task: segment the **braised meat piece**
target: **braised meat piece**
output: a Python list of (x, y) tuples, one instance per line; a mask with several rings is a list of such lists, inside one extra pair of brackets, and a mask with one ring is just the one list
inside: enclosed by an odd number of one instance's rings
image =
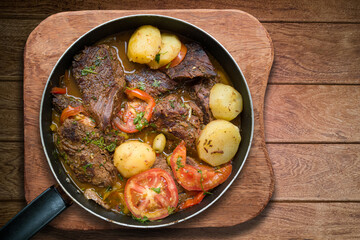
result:
[(155, 124), (158, 130), (171, 134), (178, 138), (186, 141), (188, 146), (195, 147), (195, 141), (199, 134), (201, 125), (203, 124), (203, 114), (200, 108), (191, 100), (187, 101), (183, 101), (179, 96), (174, 94), (171, 94), (161, 99), (158, 103), (157, 103), (153, 113), (151, 123)]
[(82, 103), (81, 101), (75, 98), (67, 96), (63, 94), (55, 94), (52, 96), (54, 96), (52, 100), (54, 108), (57, 112), (61, 114), (64, 109), (69, 106), (76, 107), (80, 106)]
[(174, 67), (170, 68), (164, 70), (167, 75), (172, 79), (178, 81), (182, 81), (187, 82), (201, 78), (206, 78), (215, 77), (216, 75), (215, 69), (206, 53), (200, 45), (194, 42), (189, 44), (185, 44), (187, 48), (187, 53), (183, 61), (178, 65)]
[(154, 97), (158, 96), (171, 90), (174, 90), (178, 83), (171, 79), (164, 73), (156, 70), (152, 70), (148, 68), (145, 68), (134, 74), (128, 75), (125, 78), (128, 88), (137, 88), (142, 90)]
[(75, 120), (71, 119), (66, 119), (63, 124), (58, 130), (56, 137), (57, 148), (58, 148), (60, 154), (72, 170), (79, 181), (83, 182), (87, 182), (100, 187), (112, 186), (116, 178), (117, 171), (112, 162), (109, 151), (114, 151), (115, 147), (125, 140), (122, 138), (118, 138), (118, 143), (108, 143), (102, 134), (98, 129)]
[(109, 124), (113, 115), (118, 109), (116, 109), (120, 104), (125, 86), (124, 73), (119, 61), (118, 61), (115, 49), (111, 48), (106, 45), (99, 45), (97, 46), (87, 47), (79, 54), (74, 57), (72, 73), (79, 88), (82, 95), (83, 105), (89, 112), (96, 121), (100, 129), (105, 129)]
[(215, 119), (212, 114), (210, 109), (209, 102), (209, 98), (211, 89), (215, 84), (219, 82), (219, 78), (212, 78), (208, 79), (204, 79), (200, 80), (200, 82), (192, 86), (191, 87), (192, 94), (194, 95), (193, 98), (197, 100), (195, 101), (202, 110), (204, 114), (204, 123), (206, 124)]

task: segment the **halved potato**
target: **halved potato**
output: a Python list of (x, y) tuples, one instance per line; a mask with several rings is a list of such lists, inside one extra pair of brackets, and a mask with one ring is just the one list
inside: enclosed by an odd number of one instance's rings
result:
[(168, 64), (169, 63), (179, 54), (181, 47), (181, 42), (176, 35), (167, 33), (163, 33), (162, 35), (161, 33), (161, 48), (155, 59), (148, 63), (148, 66), (153, 69), (157, 69)]
[(132, 176), (147, 170), (151, 168), (155, 162), (156, 156), (155, 152), (149, 144), (136, 141), (127, 141), (118, 146), (115, 150), (114, 157), (113, 161), (115, 166), (123, 177), (128, 178)]
[(156, 55), (160, 50), (161, 46), (161, 37), (160, 30), (153, 26), (149, 25), (145, 25), (138, 28), (132, 35), (129, 41), (127, 52), (127, 55), (130, 61), (143, 64), (148, 63), (154, 59)]
[(238, 149), (241, 139), (238, 127), (231, 123), (227, 121), (223, 120), (214, 120), (207, 124), (200, 134), (197, 144), (197, 151), (200, 159), (204, 161), (213, 166), (218, 166), (228, 162), (234, 157)]
[(234, 119), (239, 114), (240, 114), (243, 108), (243, 102), (241, 94), (235, 89), (231, 86), (220, 83), (216, 83), (212, 88), (210, 92), (209, 103), (210, 108), (212, 113), (216, 119), (222, 119), (230, 121)]

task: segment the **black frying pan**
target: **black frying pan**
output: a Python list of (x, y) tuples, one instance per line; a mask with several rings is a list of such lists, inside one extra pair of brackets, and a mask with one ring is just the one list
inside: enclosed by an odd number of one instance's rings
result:
[[(224, 194), (239, 174), (244, 164), (250, 149), (253, 134), (254, 124), (253, 108), (250, 93), (245, 79), (240, 69), (235, 61), (224, 47), (210, 35), (197, 27), (181, 20), (170, 17), (157, 15), (134, 15), (113, 20), (100, 25), (86, 33), (70, 46), (58, 61), (50, 75), (43, 93), (40, 111), (40, 134), (45, 154), (51, 170), (58, 183), (56, 187), (52, 186), (33, 201), (0, 230), (0, 239), (20, 239), (29, 238), (70, 205), (75, 202), (87, 211), (100, 218), (126, 227), (147, 228), (165, 227), (184, 221), (195, 216), (209, 207)], [(50, 129), (52, 118), (51, 88), (58, 85), (60, 78), (71, 64), (73, 56), (87, 46), (92, 45), (101, 39), (112, 34), (136, 28), (148, 24), (153, 25), (163, 30), (167, 30), (194, 40), (198, 42), (213, 56), (217, 59), (229, 76), (235, 87), (241, 94), (243, 98), (243, 111), (241, 115), (241, 144), (233, 162), (233, 170), (229, 178), (224, 183), (217, 187), (199, 204), (183, 211), (171, 215), (161, 221), (142, 223), (129, 217), (106, 210), (93, 201), (86, 199), (66, 173), (59, 159), (54, 156), (55, 146), (52, 139), (52, 133)]]

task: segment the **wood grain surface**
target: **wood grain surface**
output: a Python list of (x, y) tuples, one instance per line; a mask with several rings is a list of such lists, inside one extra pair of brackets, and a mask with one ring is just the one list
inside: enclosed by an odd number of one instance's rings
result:
[[(0, 2), (1, 9), (0, 14), (0, 59), (1, 63), (0, 80), (0, 98), (5, 98), (0, 110), (0, 162), (0, 227), (25, 206), (23, 175), (18, 173), (24, 168), (23, 141), (23, 52), (26, 40), (33, 29), (48, 16), (57, 12), (90, 9), (162, 9), (228, 8), (243, 10), (257, 17), (269, 32), (274, 44), (275, 52), (274, 64), (270, 74), (268, 91), (266, 95), (264, 112), (266, 116), (269, 108), (275, 108), (272, 104), (279, 104), (277, 94), (293, 99), (294, 88), (307, 86), (308, 91), (315, 91), (321, 86), (330, 87), (334, 93), (338, 87), (340, 94), (344, 85), (353, 86), (355, 92), (359, 84), (360, 76), (358, 72), (360, 48), (358, 38), (360, 31), (360, 1), (355, 0), (325, 1), (295, 1), (287, 0), (263, 1), (229, 0), (217, 1), (175, 0), (166, 2), (137, 0), (133, 1), (103, 0), (71, 1), (67, 0), (58, 2), (30, 0), (26, 1), (13, 1), (5, 0)], [(47, 226), (36, 235), (33, 239), (144, 239), (252, 239), (360, 239), (359, 216), (360, 207), (359, 164), (360, 139), (349, 140), (348, 121), (355, 127), (359, 127), (360, 122), (355, 119), (348, 119), (336, 128), (332, 127), (327, 131), (334, 136), (337, 129), (345, 133), (344, 143), (341, 139), (322, 139), (323, 134), (302, 140), (289, 133), (289, 121), (283, 121), (284, 125), (280, 125), (273, 121), (265, 121), (265, 131), (273, 133), (271, 138), (265, 132), (267, 145), (274, 170), (276, 187), (270, 203), (258, 217), (233, 227), (223, 228), (134, 230), (76, 231), (67, 231)], [(342, 102), (352, 101), (351, 88), (341, 101), (332, 103), (331, 110), (343, 109)], [(317, 131), (318, 127), (323, 129), (324, 122), (312, 121), (313, 126), (305, 125), (309, 131)], [(316, 109), (307, 107), (310, 111), (302, 111), (305, 119), (317, 114)], [(297, 121), (296, 129), (300, 129), (306, 121)], [(329, 101), (326, 94), (322, 94), (323, 101)], [(292, 109), (293, 114), (297, 114), (296, 110)], [(337, 116), (344, 121), (344, 116)], [(289, 93), (285, 86), (289, 86)]]
[[(247, 221), (255, 217), (263, 210), (270, 199), (274, 188), (274, 182), (272, 169), (265, 145), (263, 115), (264, 96), (273, 59), (273, 51), (271, 39), (261, 24), (252, 16), (241, 11), (199, 10), (183, 11), (155, 11), (150, 13), (162, 14), (180, 18), (196, 25), (210, 33), (226, 47), (240, 66), (248, 82), (252, 96), (254, 108), (255, 124), (253, 144), (246, 164), (238, 180), (234, 182), (230, 190), (212, 207), (199, 216), (176, 226), (189, 228), (231, 226)], [(32, 32), (27, 41), (24, 57), (24, 115), (25, 133), (24, 137), (25, 163), (25, 196), (28, 202), (32, 200), (48, 187), (55, 183), (43, 154), (38, 131), (39, 104), (41, 99), (41, 93), (52, 67), (63, 52), (72, 42), (88, 30), (108, 20), (127, 15), (145, 13), (141, 11), (85, 11), (83, 12), (71, 12), (53, 15), (45, 20)], [(117, 228), (118, 226), (98, 219), (77, 206), (73, 206), (53, 221), (50, 225), (64, 229), (100, 229)], [(235, 22), (237, 29), (232, 27)]]

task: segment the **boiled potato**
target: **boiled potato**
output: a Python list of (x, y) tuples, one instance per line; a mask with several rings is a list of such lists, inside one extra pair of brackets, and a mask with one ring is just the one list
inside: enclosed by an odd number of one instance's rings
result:
[(129, 41), (127, 52), (127, 55), (130, 61), (143, 64), (148, 63), (154, 59), (156, 55), (160, 50), (161, 46), (161, 35), (159, 29), (150, 25), (145, 25), (138, 28), (132, 35)]
[(132, 176), (147, 170), (151, 168), (155, 162), (156, 156), (155, 152), (149, 144), (136, 141), (127, 141), (118, 146), (115, 150), (114, 157), (114, 164), (115, 166), (123, 177), (128, 178)]
[(161, 48), (159, 52), (157, 57), (155, 57), (155, 59), (148, 63), (148, 66), (153, 69), (157, 69), (168, 64), (169, 63), (179, 54), (181, 47), (181, 42), (176, 35), (167, 33), (163, 33), (162, 35), (161, 33)]
[(207, 124), (200, 134), (199, 139), (197, 145), (197, 151), (200, 159), (204, 161), (213, 166), (218, 166), (225, 163), (229, 162), (235, 155), (238, 149), (241, 139), (238, 127), (231, 123), (227, 121), (223, 120), (214, 120)]
[(243, 102), (241, 94), (235, 89), (231, 86), (219, 83), (216, 83), (212, 88), (210, 92), (209, 102), (210, 108), (212, 113), (216, 119), (222, 119), (230, 121), (234, 119), (242, 111), (243, 107)]

